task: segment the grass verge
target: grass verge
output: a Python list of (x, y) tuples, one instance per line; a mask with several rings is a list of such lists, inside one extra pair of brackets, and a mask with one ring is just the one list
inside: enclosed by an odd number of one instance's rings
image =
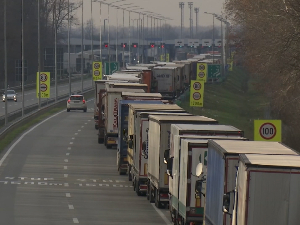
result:
[(189, 106), (189, 94), (188, 92), (178, 104), (189, 112), (198, 115), (203, 115), (218, 120), (220, 124), (231, 125), (237, 127), (245, 132), (245, 136), (251, 140), (253, 140), (254, 134), (254, 120), (259, 119), (264, 119), (269, 105), (267, 99), (255, 89), (255, 82), (254, 78), (248, 76), (246, 72), (241, 68), (235, 66), (234, 71), (230, 72), (225, 82), (220, 83), (208, 84), (205, 85), (204, 100), (204, 108), (192, 107)]
[(37, 124), (48, 117), (66, 108), (64, 107), (56, 107), (58, 108), (54, 108), (42, 114), (37, 117), (18, 127), (14, 129), (10, 132), (6, 134), (2, 140), (0, 142), (0, 152), (1, 152), (8, 146), (19, 136), (25, 131), (31, 127)]

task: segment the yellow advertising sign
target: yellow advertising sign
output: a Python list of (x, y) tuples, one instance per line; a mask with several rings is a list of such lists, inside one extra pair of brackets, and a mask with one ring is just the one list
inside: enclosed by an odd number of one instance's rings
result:
[(254, 123), (254, 140), (257, 141), (266, 141), (281, 142), (281, 120), (255, 120)]
[[(40, 72), (40, 76), (38, 72), (37, 73), (36, 88), (37, 98), (39, 98), (39, 89), (41, 92), (41, 98), (50, 98), (50, 72)], [(39, 81), (40, 78), (40, 88), (38, 87)]]
[(102, 80), (102, 62), (93, 62), (93, 78), (94, 82), (96, 80)]
[(190, 96), (190, 106), (193, 107), (203, 107), (203, 103), (204, 89), (204, 81), (193, 80), (191, 81)]
[(161, 62), (165, 61), (165, 55), (163, 54), (160, 55), (160, 60)]
[(169, 57), (169, 53), (167, 53), (166, 56), (166, 62), (170, 62)]
[(207, 63), (197, 63), (197, 75), (196, 80), (198, 81), (202, 81), (206, 82), (207, 76), (207, 70), (208, 66)]

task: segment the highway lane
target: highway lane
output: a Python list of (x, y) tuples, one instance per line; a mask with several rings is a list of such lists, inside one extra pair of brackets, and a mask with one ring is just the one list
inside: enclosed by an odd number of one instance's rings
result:
[[(36, 90), (27, 90), (29, 91), (25, 91), (24, 96), (25, 101), (24, 103), (25, 107), (34, 104), (38, 102), (38, 100), (36, 97)], [(11, 112), (22, 108), (22, 96), (21, 92), (18, 92), (17, 98), (17, 102), (12, 101), (8, 101), (8, 112)], [(69, 93), (69, 84), (60, 84), (62, 85), (58, 85), (58, 96), (64, 94)], [(81, 90), (81, 81), (71, 82), (72, 86), (71, 88), (72, 92), (82, 91)], [(2, 102), (2, 93), (1, 94), (0, 112), (0, 116), (1, 116), (5, 115), (5, 102)], [(83, 85), (84, 89), (92, 86), (92, 82), (89, 78), (88, 80), (84, 80)], [(53, 84), (50, 90), (50, 94), (51, 98), (55, 98), (55, 87)], [(42, 101), (47, 101), (43, 99), (42, 99)]]
[(93, 101), (89, 101), (88, 106), (88, 113), (80, 111), (62, 112), (44, 122), (38, 126), (26, 132), (4, 152), (0, 156), (0, 224), (11, 225), (56, 225), (83, 224), (92, 225), (96, 224), (111, 225), (160, 225), (171, 224), (168, 218), (168, 210), (157, 210), (147, 201), (145, 196), (137, 196), (126, 176), (119, 176), (116, 167), (116, 149), (107, 150), (104, 146), (97, 143), (97, 138), (93, 123)]

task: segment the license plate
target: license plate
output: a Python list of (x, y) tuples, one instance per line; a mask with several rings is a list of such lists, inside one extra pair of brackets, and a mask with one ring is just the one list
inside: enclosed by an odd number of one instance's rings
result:
[(74, 103), (79, 103), (81, 101), (74, 101)]

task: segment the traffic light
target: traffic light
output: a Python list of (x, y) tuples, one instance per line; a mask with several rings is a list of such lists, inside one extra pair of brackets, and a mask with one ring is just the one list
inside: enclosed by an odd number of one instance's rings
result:
[(161, 43), (161, 47), (160, 45), (161, 48), (165, 48), (165, 43)]
[(121, 46), (122, 48), (126, 48), (127, 47), (127, 43), (121, 43)]
[(155, 47), (155, 43), (150, 43), (150, 47), (153, 48)]
[(107, 48), (108, 48), (108, 43), (104, 43), (104, 47)]
[(132, 46), (133, 48), (137, 48), (138, 47), (138, 43), (132, 43)]

